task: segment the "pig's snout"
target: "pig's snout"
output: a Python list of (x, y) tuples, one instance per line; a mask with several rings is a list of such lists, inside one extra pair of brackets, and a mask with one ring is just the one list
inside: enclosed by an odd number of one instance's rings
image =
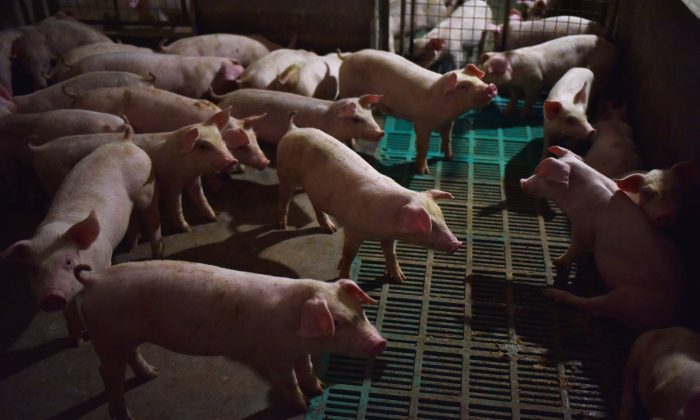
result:
[(487, 86), (486, 91), (486, 93), (489, 99), (492, 99), (496, 97), (498, 92), (497, 90), (497, 86), (495, 84), (491, 83)]
[(55, 311), (62, 310), (66, 305), (67, 301), (64, 295), (60, 291), (54, 290), (46, 293), (42, 298), (40, 302), (40, 308), (44, 311), (50, 312)]
[(381, 140), (385, 133), (383, 130), (376, 130), (374, 133), (374, 139), (377, 141)]
[(463, 244), (464, 243), (460, 241), (456, 241), (451, 245), (449, 250), (446, 252), (449, 254), (451, 254), (455, 252), (460, 248), (461, 248)]
[(590, 129), (587, 133), (586, 137), (588, 138), (586, 139), (592, 139), (596, 134), (597, 133), (595, 129)]
[(255, 165), (255, 168), (261, 171), (265, 169), (269, 164), (271, 162), (269, 159), (265, 158), (261, 160), (259, 164)]
[(381, 353), (386, 349), (387, 345), (387, 340), (382, 338), (378, 336), (373, 340), (367, 353), (369, 357), (375, 357)]
[(224, 171), (229, 171), (238, 164), (238, 160), (234, 158), (228, 158), (225, 160)]
[(527, 179), (520, 179), (520, 185), (522, 190), (527, 193), (529, 192), (528, 189), (528, 184)]

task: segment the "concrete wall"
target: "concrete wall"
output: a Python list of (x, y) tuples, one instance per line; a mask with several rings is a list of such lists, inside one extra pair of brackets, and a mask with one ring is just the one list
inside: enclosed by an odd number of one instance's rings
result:
[(622, 93), (626, 100), (636, 140), (650, 166), (660, 168), (668, 167), (674, 162), (700, 156), (700, 19), (693, 14), (681, 0), (619, 0), (617, 16), (613, 39), (619, 50)]

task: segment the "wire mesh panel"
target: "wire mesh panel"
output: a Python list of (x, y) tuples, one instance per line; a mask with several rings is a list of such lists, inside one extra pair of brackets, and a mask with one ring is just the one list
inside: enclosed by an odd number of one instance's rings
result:
[(82, 22), (104, 26), (106, 31), (132, 28), (155, 27), (153, 28), (176, 27), (190, 28), (188, 32), (192, 32), (191, 28), (193, 20), (191, 13), (190, 0), (52, 0), (50, 3), (53, 13), (60, 10), (69, 13)]
[(438, 137), (432, 136), (428, 162), (432, 175), (414, 175), (415, 144), (410, 122), (387, 117), (385, 124), (386, 135), (378, 152), (378, 167), (408, 188), (419, 191), (434, 188), (452, 192), (456, 199), (440, 202), (448, 226), (467, 246), (450, 255), (400, 243), (396, 251), (407, 279), (401, 284), (383, 282), (384, 260), (378, 241), (365, 242), (353, 265), (352, 276), (380, 305), (366, 307), (368, 317), (389, 341), (388, 349), (373, 361), (332, 355), (323, 360), (318, 370), (328, 389), (313, 401), (307, 419), (353, 418), (358, 419), (484, 419), (611, 418), (616, 416), (625, 357), (632, 338), (629, 333), (610, 321), (596, 321), (551, 303), (542, 293), (543, 288), (556, 282), (580, 284), (584, 274), (577, 265), (558, 273), (549, 261), (565, 251), (569, 242), (569, 220), (557, 209), (539, 213), (534, 199), (521, 192), (519, 179), (532, 173), (541, 149), (541, 114), (525, 122), (503, 121), (499, 114), (506, 102), (498, 97), (495, 106), (466, 114), (456, 122), (453, 132), (454, 159), (448, 162), (440, 158)]
[(461, 1), (426, 0), (390, 0), (390, 50), (408, 57), (420, 65), (442, 71), (446, 71), (472, 63), (476, 63), (481, 53), (487, 51), (518, 48), (536, 44), (567, 35), (588, 34), (605, 35), (610, 14), (611, 0), (468, 0)]

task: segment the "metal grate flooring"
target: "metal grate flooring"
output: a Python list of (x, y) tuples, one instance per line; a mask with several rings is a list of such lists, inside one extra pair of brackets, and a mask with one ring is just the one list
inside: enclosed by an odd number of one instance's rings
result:
[(366, 307), (367, 315), (389, 342), (387, 350), (373, 361), (334, 355), (323, 358), (318, 371), (328, 388), (312, 401), (307, 419), (572, 419), (616, 417), (624, 364), (632, 335), (610, 321), (592, 320), (549, 302), (541, 293), (541, 288), (555, 281), (569, 283), (584, 270), (575, 266), (567, 273), (557, 273), (550, 260), (567, 249), (569, 238), (569, 220), (555, 208), (543, 216), (535, 211), (535, 201), (521, 192), (518, 181), (532, 172), (541, 151), (541, 114), (528, 121), (501, 118), (499, 111), (507, 102), (499, 97), (493, 106), (460, 117), (453, 132), (454, 160), (445, 162), (439, 155), (439, 136), (432, 135), (429, 156), (430, 176), (413, 174), (415, 147), (410, 122), (386, 117), (385, 136), (377, 152), (376, 168), (412, 190), (438, 188), (451, 192), (456, 199), (439, 203), (452, 232), (467, 245), (451, 256), (400, 242), (396, 251), (407, 279), (401, 284), (383, 282), (384, 260), (378, 242), (365, 242), (353, 265), (352, 276), (380, 305)]

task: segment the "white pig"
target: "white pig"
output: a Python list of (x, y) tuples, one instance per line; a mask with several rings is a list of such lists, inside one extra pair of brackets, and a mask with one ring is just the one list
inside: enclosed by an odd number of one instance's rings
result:
[(257, 60), (247, 67), (243, 73), (238, 78), (238, 84), (240, 88), (248, 88), (267, 89), (277, 78), (281, 74), (292, 65), (301, 65), (311, 58), (316, 57), (315, 53), (303, 50), (280, 49), (272, 52)]
[(151, 162), (149, 156), (130, 141), (126, 140), (119, 143), (104, 145), (78, 163), (66, 177), (53, 200), (50, 209), (31, 239), (19, 240), (0, 254), (0, 258), (17, 258), (28, 262), (30, 282), (41, 308), (48, 311), (63, 309), (67, 301), (81, 288), (72, 273), (77, 264), (88, 264), (95, 267), (104, 268), (110, 266), (113, 251), (122, 239), (127, 229), (133, 207), (137, 210), (149, 237), (154, 257), (163, 257), (163, 244)]
[(14, 97), (12, 110), (19, 113), (51, 111), (50, 110), (71, 108), (72, 100), (64, 94), (64, 89), (75, 94), (98, 88), (109, 87), (134, 87), (138, 86), (147, 87), (152, 85), (155, 76), (146, 78), (136, 74), (126, 72), (106, 71), (97, 71), (80, 75), (29, 94)]
[(635, 403), (637, 394), (650, 418), (672, 420), (695, 420), (700, 418), (700, 335), (693, 331), (682, 327), (673, 327), (664, 329), (649, 331), (639, 336), (632, 346), (625, 369), (625, 376), (620, 420), (633, 420), (640, 417), (635, 416)]
[[(139, 353), (138, 346), (147, 341), (175, 352), (201, 356), (221, 355), (261, 368), (281, 392), (286, 402), (301, 411), (307, 411), (307, 402), (302, 389), (310, 396), (323, 393), (322, 384), (313, 372), (311, 356), (329, 352), (340, 353), (358, 357), (374, 357), (386, 348), (387, 342), (365, 316), (360, 304), (377, 303), (350, 280), (343, 279), (330, 283), (306, 279), (291, 279), (230, 270), (209, 265), (176, 261), (151, 261), (119, 264), (97, 272), (84, 271), (89, 267), (79, 265), (74, 275), (84, 286), (84, 290), (74, 302), (76, 310), (85, 319), (85, 327), (101, 363), (99, 368), (106, 390), (110, 417), (117, 419), (131, 418), (124, 399), (123, 384), (127, 363), (138, 376), (152, 378), (158, 375), (157, 369), (147, 363)], [(74, 337), (79, 338), (80, 324), (70, 330)]]
[(185, 56), (211, 56), (233, 58), (238, 60), (243, 66), (247, 66), (266, 55), (270, 53), (271, 49), (259, 40), (248, 36), (231, 34), (217, 33), (189, 37), (178, 40), (165, 47), (163, 39), (160, 45), (161, 50), (168, 54), (175, 54)]
[(553, 87), (544, 103), (543, 109), (544, 119), (544, 139), (541, 159), (546, 158), (548, 147), (565, 139), (579, 140), (584, 139), (589, 141), (595, 136), (596, 131), (588, 121), (586, 114), (590, 97), (590, 92), (594, 79), (594, 73), (587, 68), (575, 67), (565, 73)]
[(500, 87), (508, 87), (511, 91), (511, 99), (504, 113), (508, 116), (513, 111), (518, 100), (524, 93), (525, 103), (520, 117), (526, 117), (530, 112), (534, 103), (542, 89), (551, 88), (571, 67), (586, 67), (592, 70), (595, 76), (595, 85), (591, 89), (594, 95), (606, 87), (608, 79), (612, 73), (616, 57), (616, 48), (604, 38), (594, 35), (572, 35), (545, 42), (538, 45), (502, 52), (488, 52), (480, 57), (479, 62), (486, 73), (484, 81), (488, 83), (494, 83)]
[(592, 252), (603, 282), (610, 290), (607, 294), (588, 298), (578, 296), (563, 290), (554, 288), (546, 289), (546, 294), (555, 301), (571, 305), (597, 316), (607, 316), (615, 318), (632, 327), (641, 330), (671, 326), (679, 322), (684, 311), (683, 297), (686, 275), (679, 251), (669, 236), (655, 228), (639, 208), (612, 180), (585, 164), (580, 157), (566, 149), (553, 145), (549, 150), (560, 159), (548, 158), (540, 162), (533, 176), (520, 181), (522, 189), (527, 193), (551, 200), (563, 210), (571, 220), (572, 228), (571, 244), (565, 253), (553, 261), (558, 265), (568, 265), (587, 252)]
[[(136, 132), (143, 133), (151, 133), (177, 130), (184, 125), (200, 123), (222, 110), (209, 101), (192, 99), (177, 94), (154, 88), (99, 88), (73, 96), (73, 107), (100, 111), (120, 115), (125, 115)], [(257, 169), (262, 170), (267, 167), (269, 161), (260, 148), (254, 132), (250, 127), (252, 122), (259, 117), (250, 117), (240, 120), (230, 117), (229, 124), (224, 130), (224, 137), (228, 139), (230, 135), (247, 137), (247, 142), (243, 141), (230, 145), (230, 149), (233, 154), (241, 163), (252, 166)]]
[(617, 185), (627, 193), (638, 195), (638, 202), (645, 213), (656, 227), (668, 227), (674, 224), (680, 218), (685, 207), (684, 203), (694, 195), (698, 194), (698, 181), (700, 177), (700, 159), (695, 159), (677, 163), (668, 169), (655, 169), (645, 173), (635, 173), (618, 180)]
[[(247, 140), (243, 138), (222, 138), (221, 132), (228, 122), (228, 110), (223, 110), (201, 123), (186, 126), (173, 132), (149, 134), (138, 134), (133, 136), (134, 143), (147, 152), (152, 161), (160, 198), (168, 215), (176, 227), (183, 231), (192, 230), (184, 217), (180, 198), (183, 190), (186, 191), (197, 208), (208, 220), (215, 221), (217, 217), (207, 200), (201, 187), (200, 176), (230, 169), (237, 163), (227, 148), (226, 143), (233, 143)], [(62, 137), (38, 147), (31, 147), (34, 167), (41, 183), (50, 195), (54, 194), (63, 178), (79, 161), (101, 145), (121, 141), (122, 134), (102, 134)]]
[(367, 49), (352, 54), (343, 61), (340, 70), (340, 98), (355, 97), (367, 94), (383, 95), (379, 106), (395, 117), (412, 120), (416, 136), (417, 153), (416, 162), (418, 173), (428, 174), (427, 155), (431, 130), (438, 130), (442, 139), (441, 149), (447, 159), (452, 159), (451, 133), (454, 120), (468, 110), (485, 106), (496, 96), (497, 90), (494, 84), (487, 84), (481, 81), (484, 73), (471, 63), (462, 70), (452, 71), (442, 75), (423, 68), (395, 54), (381, 51)]
[[(523, 20), (521, 15), (517, 10), (513, 9), (510, 16), (508, 30), (505, 47), (506, 50), (510, 50), (542, 43), (554, 39), (569, 35), (590, 34), (602, 36), (605, 34), (605, 30), (596, 22), (576, 16), (556, 16), (535, 20)], [(497, 46), (501, 46), (503, 31), (503, 25), (495, 26), (493, 25), (488, 28), (495, 33), (495, 42)]]
[(241, 119), (265, 113), (263, 118), (254, 121), (250, 124), (258, 137), (267, 142), (277, 144), (289, 127), (288, 119), (291, 112), (296, 112), (295, 121), (301, 127), (316, 127), (347, 144), (354, 138), (379, 140), (385, 135), (374, 119), (370, 107), (381, 100), (381, 96), (368, 94), (358, 98), (348, 98), (332, 101), (304, 97), (289, 93), (255, 89), (242, 89), (223, 96), (217, 104), (224, 108), (231, 107), (231, 115)]
[[(429, 67), (437, 61), (448, 59), (453, 69), (458, 63), (468, 61), (468, 56), (473, 53), (473, 49), (478, 46), (482, 38), (482, 33), (492, 21), (492, 12), (485, 0), (467, 0), (448, 17), (436, 27), (423, 36), (414, 39), (413, 49), (414, 53), (413, 60), (423, 67)], [(467, 54), (462, 53), (467, 50)]]
[(420, 193), (406, 189), (390, 178), (381, 174), (361, 157), (329, 135), (315, 128), (296, 128), (291, 115), (289, 132), (280, 140), (277, 150), (277, 168), (279, 179), (278, 221), (281, 228), (286, 228), (288, 208), (296, 187), (300, 186), (306, 191), (313, 206), (320, 226), (330, 233), (337, 230), (328, 215), (335, 217), (344, 226), (344, 241), (342, 257), (338, 265), (341, 277), (348, 277), (351, 264), (363, 241), (367, 239), (380, 239), (386, 262), (386, 269), (390, 278), (400, 281), (405, 279), (395, 254), (395, 241), (399, 240), (449, 253), (455, 252), (462, 244), (448, 228), (436, 199), (453, 199), (450, 193), (437, 190), (431, 190)]
[(593, 126), (597, 133), (593, 140), (593, 144), (584, 157), (584, 162), (603, 174), (611, 178), (621, 177), (633, 171), (642, 169), (644, 165), (640, 152), (632, 138), (632, 129), (624, 120), (624, 108), (619, 109), (608, 109)]
[(210, 88), (214, 91), (223, 93), (233, 90), (236, 86), (236, 80), (243, 72), (244, 68), (235, 60), (219, 57), (192, 57), (163, 54), (153, 54), (133, 52), (118, 52), (90, 56), (80, 61), (66, 73), (66, 77), (73, 77), (80, 74), (97, 71), (123, 71), (138, 74), (144, 77), (156, 76), (153, 84), (157, 88), (169, 91), (193, 98), (201, 98)]

